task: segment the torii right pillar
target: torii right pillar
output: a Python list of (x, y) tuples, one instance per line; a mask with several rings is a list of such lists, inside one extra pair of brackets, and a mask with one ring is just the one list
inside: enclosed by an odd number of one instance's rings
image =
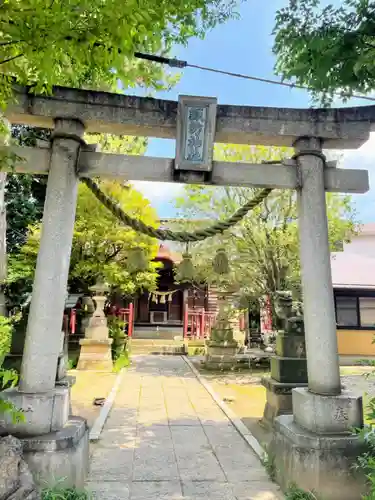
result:
[(275, 465), (278, 482), (285, 489), (293, 482), (306, 491), (314, 491), (317, 496), (326, 500), (354, 500), (360, 498), (364, 485), (364, 478), (354, 471), (352, 466), (363, 450), (363, 446), (351, 429), (363, 426), (362, 397), (341, 389), (333, 291), (331, 274), (324, 178), (325, 160), (320, 139), (302, 137), (295, 142), (296, 157), (301, 183), (298, 196), (301, 272), (304, 301), (304, 313), (308, 379), (308, 388), (297, 388), (292, 391), (293, 415), (283, 415), (275, 419), (274, 434), (270, 449)]

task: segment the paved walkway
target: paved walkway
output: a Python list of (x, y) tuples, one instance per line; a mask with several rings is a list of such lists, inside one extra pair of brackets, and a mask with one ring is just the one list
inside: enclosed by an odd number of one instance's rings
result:
[(104, 500), (240, 500), (274, 500), (282, 498), (276, 485), (271, 482), (259, 460), (194, 375), (181, 357), (170, 356), (138, 356), (134, 358), (134, 366), (127, 371), (99, 441), (93, 448), (88, 489), (95, 493), (96, 498)]

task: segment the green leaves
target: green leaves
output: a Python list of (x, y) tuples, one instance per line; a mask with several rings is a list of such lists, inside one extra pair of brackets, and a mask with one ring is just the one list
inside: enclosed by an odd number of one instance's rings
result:
[(136, 60), (132, 57), (135, 51), (158, 53), (171, 49), (172, 44), (185, 44), (190, 37), (204, 35), (207, 30), (233, 16), (236, 4), (235, 0), (172, 0), (165, 2), (146, 0), (140, 3), (134, 0), (72, 0), (65, 2), (58, 0), (15, 0), (2, 4), (0, 12), (1, 35), (0, 52), (0, 70), (4, 76), (0, 91), (0, 104), (5, 105), (11, 94), (11, 82), (8, 77), (16, 78), (17, 83), (34, 86), (36, 92), (49, 92), (54, 84), (105, 89), (117, 89), (120, 80), (122, 87), (141, 85), (156, 89), (165, 82), (163, 70), (159, 65)]
[[(8, 353), (10, 349), (11, 342), (12, 328), (12, 324), (10, 319), (0, 315), (0, 367), (1, 367), (4, 357)], [(1, 370), (0, 372), (0, 379), (1, 377)]]
[(319, 0), (289, 0), (289, 6), (277, 11), (274, 32), (275, 37), (274, 50), (277, 57), (276, 70), (283, 78), (312, 88), (314, 98), (327, 105), (332, 101), (334, 92), (351, 94), (356, 92), (366, 94), (374, 89), (375, 73), (375, 44), (373, 35), (375, 27), (375, 9), (373, 3), (366, 0), (344, 0), (338, 8), (331, 5), (323, 7)]
[[(193, 259), (197, 281), (212, 283), (218, 282), (211, 265), (214, 252), (223, 247), (230, 258), (231, 276), (234, 285), (239, 288), (243, 298), (256, 298), (273, 293), (279, 290), (293, 290), (297, 296), (301, 294), (299, 252), (298, 217), (296, 203), (296, 194), (292, 192), (275, 190), (268, 197), (263, 204), (252, 211), (238, 224), (221, 236), (209, 239), (192, 247)], [(200, 228), (212, 224), (212, 219), (224, 219), (231, 215), (241, 206), (254, 196), (256, 189), (202, 187), (204, 186), (186, 186), (184, 193), (176, 202), (181, 214), (187, 218), (182, 229)], [(327, 206), (329, 222), (329, 236), (332, 249), (338, 242), (348, 239), (355, 229), (356, 213), (351, 203), (351, 197), (328, 193), (327, 198)], [(276, 160), (293, 154), (292, 150), (285, 148), (270, 148), (254, 146), (218, 145), (215, 149), (214, 157), (218, 160), (255, 162)]]

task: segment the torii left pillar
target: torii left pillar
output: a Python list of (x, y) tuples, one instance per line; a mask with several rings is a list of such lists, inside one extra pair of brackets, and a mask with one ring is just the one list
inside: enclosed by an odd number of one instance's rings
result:
[(36, 480), (43, 485), (60, 481), (67, 486), (83, 487), (88, 468), (88, 429), (85, 419), (70, 416), (70, 383), (56, 383), (57, 364), (61, 346), (62, 322), (73, 235), (79, 178), (77, 177), (76, 166), (83, 139), (84, 127), (80, 121), (56, 118), (52, 138), (50, 163), (40, 245), (36, 268), (21, 371), (19, 388), (7, 391), (6, 397), (24, 411), (25, 421), (17, 424), (12, 423), (10, 419), (4, 422), (5, 431), (22, 438), (25, 457)]

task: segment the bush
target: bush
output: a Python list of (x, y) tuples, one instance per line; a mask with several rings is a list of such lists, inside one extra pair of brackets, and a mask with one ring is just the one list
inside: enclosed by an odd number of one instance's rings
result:
[(54, 488), (47, 488), (42, 491), (41, 500), (90, 500), (90, 495), (85, 491), (81, 491), (74, 488), (64, 488), (66, 489), (56, 487)]
[(318, 498), (311, 492), (307, 492), (298, 488), (295, 484), (291, 484), (288, 488), (285, 495), (285, 499), (288, 500), (318, 500)]
[(355, 468), (363, 471), (366, 476), (369, 488), (369, 492), (362, 496), (362, 500), (375, 500), (375, 430), (374, 426), (375, 422), (375, 399), (374, 397), (369, 400), (369, 402), (366, 407), (367, 411), (366, 415), (368, 424), (362, 429), (357, 430), (357, 432), (362, 439), (366, 444), (368, 448), (367, 452), (358, 457), (357, 463)]
[(11, 345), (12, 333), (13, 329), (11, 320), (3, 316), (0, 316), (0, 369), (4, 361), (5, 357), (9, 353)]
[(107, 319), (109, 331), (109, 338), (113, 339), (112, 348), (112, 358), (114, 362), (119, 358), (127, 351), (127, 336), (125, 332), (125, 328), (126, 324), (123, 320), (115, 316), (108, 316)]
[(115, 360), (114, 365), (114, 369), (113, 367), (114, 372), (118, 373), (121, 369), (128, 367), (130, 365), (130, 361), (129, 352), (126, 350)]
[[(14, 370), (5, 370), (1, 369), (3, 363), (6, 356), (10, 350), (13, 327), (12, 324), (12, 320), (3, 316), (0, 316), (0, 390), (16, 386), (18, 379), (18, 373)], [(10, 402), (3, 398), (0, 393), (0, 415), (8, 413), (14, 422), (24, 421), (24, 414)]]

